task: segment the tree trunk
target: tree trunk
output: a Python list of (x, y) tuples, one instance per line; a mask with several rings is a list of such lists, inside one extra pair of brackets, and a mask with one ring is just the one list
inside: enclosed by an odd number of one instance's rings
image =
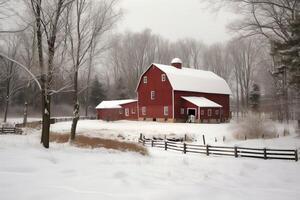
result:
[(6, 123), (7, 122), (7, 118), (9, 106), (9, 96), (6, 96), (6, 98), (5, 102), (6, 100), (5, 105), (4, 119), (3, 122)]
[(25, 127), (27, 123), (27, 114), (28, 106), (27, 101), (25, 101), (24, 106), (23, 122), (23, 126)]
[(41, 107), (44, 107), (43, 116), (42, 133), (42, 143), (45, 148), (49, 148), (49, 144), (50, 128), (50, 104), (51, 100), (49, 95), (43, 95), (43, 106)]
[(8, 122), (7, 121), (8, 112), (9, 108), (10, 94), (11, 81), (13, 70), (13, 63), (11, 63), (9, 64), (8, 75), (7, 73), (8, 77), (6, 87), (6, 99), (5, 108), (4, 119), (4, 123)]
[(236, 102), (237, 116), (237, 120), (239, 123), (239, 114), (240, 110), (239, 103), (240, 105), (239, 100), (239, 86), (238, 88), (239, 85), (237, 75), (236, 78), (236, 85), (237, 83), (236, 88)]
[(93, 47), (91, 44), (89, 59), (89, 64), (88, 73), (87, 82), (86, 97), (85, 113), (85, 116), (88, 116), (89, 99), (89, 88), (90, 82), (91, 72), (93, 57)]
[(74, 102), (73, 117), (71, 129), (71, 141), (73, 141), (75, 139), (76, 133), (77, 124), (80, 116), (79, 115), (79, 111), (80, 107), (78, 99), (78, 70), (76, 70), (74, 74), (74, 95), (73, 100)]

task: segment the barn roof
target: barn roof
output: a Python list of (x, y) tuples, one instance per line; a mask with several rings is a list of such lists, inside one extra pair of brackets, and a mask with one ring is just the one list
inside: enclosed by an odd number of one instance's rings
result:
[(205, 93), (226, 94), (230, 95), (231, 91), (226, 81), (222, 78), (216, 74), (210, 71), (201, 70), (189, 68), (184, 67), (180, 69), (169, 65), (165, 65), (153, 63), (150, 67), (153, 65), (157, 67), (166, 74), (174, 91), (181, 91), (200, 92)]
[(197, 97), (192, 96), (188, 97), (180, 97), (182, 98), (197, 106), (202, 108), (205, 107), (216, 107), (221, 108), (222, 106), (206, 98), (202, 97)]
[(113, 109), (122, 108), (121, 105), (134, 102), (137, 102), (137, 100), (131, 99), (127, 99), (123, 100), (117, 100), (103, 101), (95, 108), (98, 109)]

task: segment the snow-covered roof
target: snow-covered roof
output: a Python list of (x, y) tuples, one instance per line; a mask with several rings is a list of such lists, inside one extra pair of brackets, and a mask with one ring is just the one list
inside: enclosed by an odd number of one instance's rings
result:
[(171, 62), (171, 64), (179, 63), (182, 64), (183, 63), (181, 59), (177, 58), (174, 58)]
[(173, 90), (179, 91), (183, 91), (198, 92), (206, 93), (227, 94), (231, 94), (231, 91), (226, 81), (222, 78), (216, 74), (210, 71), (201, 70), (189, 68), (184, 68), (179, 69), (175, 67), (168, 65), (157, 64), (153, 63), (153, 65), (157, 67), (166, 74), (172, 86)]
[(103, 101), (95, 108), (98, 109), (113, 109), (122, 108), (121, 105), (129, 103), (135, 102), (138, 100), (130, 99), (127, 99), (123, 100), (117, 100)]
[(192, 96), (188, 97), (180, 97), (186, 100), (199, 107), (216, 107), (221, 108), (222, 106), (204, 97), (197, 97)]

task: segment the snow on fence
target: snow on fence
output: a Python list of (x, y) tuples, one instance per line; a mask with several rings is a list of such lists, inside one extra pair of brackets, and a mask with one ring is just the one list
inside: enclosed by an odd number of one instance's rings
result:
[(265, 148), (261, 149), (257, 148), (234, 147), (223, 146), (201, 145), (178, 142), (171, 141), (167, 140), (163, 140), (147, 139), (144, 137), (139, 137), (139, 143), (141, 143), (145, 146), (155, 147), (157, 148), (161, 148), (165, 150), (170, 150), (182, 152), (185, 154), (188, 153), (194, 153), (203, 154), (208, 156), (213, 155), (224, 156), (243, 157), (255, 158), (264, 159), (272, 159), (289, 160), (293, 160), (298, 161), (298, 150), (284, 149), (270, 149)]
[(22, 130), (18, 128), (14, 127), (3, 127), (1, 128), (0, 129), (0, 134), (17, 134), (21, 135), (22, 134)]

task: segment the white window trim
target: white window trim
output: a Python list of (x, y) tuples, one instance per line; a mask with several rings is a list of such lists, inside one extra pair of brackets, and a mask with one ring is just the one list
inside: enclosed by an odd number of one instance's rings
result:
[(136, 113), (134, 108), (131, 109), (131, 114), (136, 114)]
[(147, 76), (144, 76), (143, 79), (143, 83), (146, 84), (147, 84), (148, 81)]
[(145, 116), (146, 114), (146, 107), (144, 106), (140, 109), (142, 109), (142, 115)]
[(161, 81), (164, 82), (166, 81), (166, 74), (161, 74)]
[(125, 108), (125, 116), (128, 117), (129, 115), (129, 108)]
[(156, 92), (155, 91), (151, 91), (150, 97), (151, 95), (151, 100), (155, 100), (156, 96)]
[(164, 106), (163, 108), (164, 116), (168, 116), (169, 114), (169, 107), (168, 106)]

